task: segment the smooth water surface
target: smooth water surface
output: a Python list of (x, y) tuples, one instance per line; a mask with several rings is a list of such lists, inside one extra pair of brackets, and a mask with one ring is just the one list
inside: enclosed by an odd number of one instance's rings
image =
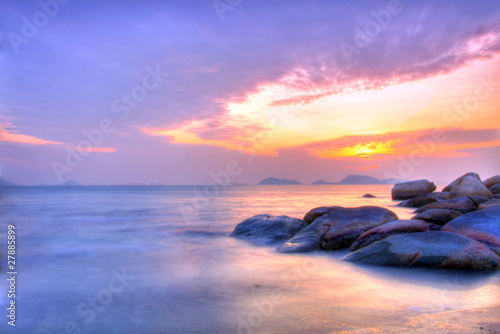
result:
[[(235, 225), (247, 217), (261, 213), (284, 214), (301, 218), (310, 208), (327, 205), (349, 206), (374, 205), (386, 207), (396, 212), (402, 220), (413, 217), (411, 209), (396, 207), (390, 198), (390, 186), (245, 186), (214, 189), (206, 196), (202, 187), (145, 186), (141, 187), (8, 187), (0, 190), (0, 270), (6, 278), (7, 225), (15, 224), (17, 235), (16, 329), (7, 324), (8, 287), (5, 278), (0, 282), (0, 304), (3, 311), (0, 329), (2, 333), (351, 333), (493, 333), (500, 331), (500, 273), (468, 273), (436, 270), (363, 267), (338, 260), (348, 251), (297, 255), (277, 254), (274, 247), (256, 247), (247, 242), (227, 237)], [(364, 193), (371, 193), (378, 198), (360, 198)]]

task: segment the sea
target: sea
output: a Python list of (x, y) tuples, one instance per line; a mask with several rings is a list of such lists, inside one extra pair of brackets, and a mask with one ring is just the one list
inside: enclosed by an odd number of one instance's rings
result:
[[(369, 205), (382, 206), (394, 211), (402, 220), (414, 216), (412, 209), (399, 207), (390, 199), (390, 185), (349, 185), (291, 186), (231, 186), (210, 189), (196, 186), (70, 186), (0, 187), (0, 329), (1, 333), (53, 334), (68, 333), (345, 333), (500, 333), (500, 272), (466, 272), (416, 268), (392, 268), (363, 266), (342, 261), (348, 250), (302, 254), (279, 254), (275, 246), (256, 246), (249, 242), (229, 237), (235, 226), (243, 220), (257, 214), (286, 215), (301, 218), (313, 207), (332, 205), (350, 207)], [(15, 240), (14, 268), (8, 261), (8, 240)], [(365, 193), (373, 194), (377, 198), (362, 198)], [(13, 323), (11, 302), (15, 305)]]

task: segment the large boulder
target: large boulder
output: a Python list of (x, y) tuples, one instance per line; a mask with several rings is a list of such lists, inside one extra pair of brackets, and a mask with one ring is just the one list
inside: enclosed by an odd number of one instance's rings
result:
[(484, 186), (482, 182), (471, 176), (468, 176), (463, 178), (453, 186), (449, 193), (449, 199), (457, 198), (465, 196), (474, 196), (472, 195), (479, 196), (489, 198), (493, 197), (491, 192)]
[(303, 220), (286, 216), (276, 216), (265, 214), (260, 214), (247, 219), (238, 224), (230, 236), (237, 238), (245, 239), (260, 245), (273, 244), (283, 242), (289, 239), (299, 231), (308, 225)]
[(474, 270), (485, 270), (500, 269), (500, 258), (486, 246), (477, 241), (455, 233), (436, 231), (427, 231), (429, 232), (399, 234), (390, 236), (371, 245), (361, 249), (344, 257), (343, 260), (357, 263), (373, 265), (394, 266), (414, 266), (433, 267), (449, 269)]
[(412, 219), (410, 220), (398, 220), (386, 223), (362, 233), (352, 245), (350, 249), (354, 251), (372, 244), (391, 235), (406, 233), (421, 232), (430, 231), (430, 224), (422, 220)]
[(469, 172), (456, 179), (447, 186), (441, 191), (446, 192), (452, 191), (451, 190), (452, 188), (464, 178), (467, 177), (473, 177), (480, 181), (481, 181), (481, 179), (479, 175), (477, 173)]
[(404, 201), (397, 205), (400, 205), (398, 206), (409, 207), (417, 208), (439, 201), (434, 197), (432, 196), (428, 196), (431, 194), (427, 194), (427, 195), (415, 197)]
[(315, 219), (331, 211), (336, 208), (339, 208), (339, 206), (322, 206), (324, 207), (319, 207), (312, 209), (308, 212), (306, 214), (303, 219), (307, 224), (311, 224)]
[(394, 212), (384, 208), (372, 206), (365, 206), (356, 208), (348, 208), (338, 207), (334, 208), (329, 212), (317, 218), (308, 226), (300, 231), (292, 238), (278, 248), (278, 252), (306, 252), (321, 249), (331, 250), (349, 247), (362, 233), (370, 229), (390, 221), (399, 219)]
[(484, 186), (488, 189), (497, 184), (500, 184), (500, 175), (496, 175), (494, 176), (489, 178), (483, 181)]
[(419, 219), (425, 221), (429, 223), (443, 226), (450, 221), (462, 215), (462, 213), (458, 211), (454, 210), (440, 209), (430, 209), (420, 213), (411, 219)]
[(421, 213), (433, 209), (440, 209), (453, 210), (458, 211), (464, 214), (470, 212), (477, 210), (478, 204), (469, 197), (460, 197), (462, 198), (451, 199), (437, 202), (429, 204), (420, 208), (415, 211), (417, 213)]
[(500, 255), (500, 207), (495, 206), (467, 214), (457, 218), (451, 221), (442, 228), (442, 231), (452, 232), (463, 235), (480, 242), (491, 248), (494, 252)]
[(497, 198), (490, 200), (479, 205), (478, 209), (482, 210), (485, 209), (492, 207), (500, 206), (500, 199), (495, 199)]
[(492, 194), (500, 194), (500, 184), (496, 184), (496, 185), (491, 186), (489, 189)]
[(434, 183), (427, 180), (418, 180), (414, 181), (406, 182), (396, 184), (392, 189), (392, 200), (404, 200), (416, 197), (425, 195), (432, 192), (437, 189)]

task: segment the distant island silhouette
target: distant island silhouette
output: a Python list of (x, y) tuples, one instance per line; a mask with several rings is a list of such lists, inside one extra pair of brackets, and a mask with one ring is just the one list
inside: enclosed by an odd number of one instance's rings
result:
[[(312, 185), (375, 185), (394, 184), (408, 181), (404, 179), (385, 179), (381, 180), (374, 177), (369, 176), (365, 175), (349, 175), (339, 182), (331, 182), (325, 181), (321, 179), (312, 183)], [(267, 177), (257, 184), (260, 185), (302, 185), (303, 183), (293, 179), (292, 180), (286, 179), (281, 179), (273, 177)]]

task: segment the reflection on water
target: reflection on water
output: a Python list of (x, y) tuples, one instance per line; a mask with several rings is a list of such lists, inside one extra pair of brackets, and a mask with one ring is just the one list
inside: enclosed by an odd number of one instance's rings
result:
[[(194, 193), (192, 187), (138, 187), (12, 188), (3, 191), (0, 203), (0, 217), (2, 245), (0, 254), (5, 254), (6, 224), (16, 223), (18, 233), (19, 285), (17, 331), (24, 333), (70, 333), (78, 328), (83, 333), (403, 333), (445, 333), (451, 331), (463, 333), (480, 333), (480, 327), (499, 331), (500, 277), (498, 273), (471, 273), (418, 269), (364, 267), (338, 261), (346, 251), (303, 255), (277, 254), (273, 248), (253, 246), (246, 242), (227, 237), (237, 223), (249, 216), (260, 213), (283, 214), (301, 217), (311, 208), (324, 205), (359, 206), (368, 204), (388, 207), (402, 218), (412, 218), (412, 209), (393, 207), (388, 186), (312, 186), (260, 187), (231, 187), (203, 205), (186, 221), (180, 213), (179, 206), (192, 204)], [(5, 293), (0, 293), (0, 306), (5, 308), (8, 301)], [(374, 199), (360, 198), (366, 192), (379, 196)], [(1, 280), (0, 291), (7, 291), (6, 281)], [(8, 328), (5, 320), (0, 325), (2, 332)], [(4, 263), (0, 263), (0, 270), (5, 271)]]

